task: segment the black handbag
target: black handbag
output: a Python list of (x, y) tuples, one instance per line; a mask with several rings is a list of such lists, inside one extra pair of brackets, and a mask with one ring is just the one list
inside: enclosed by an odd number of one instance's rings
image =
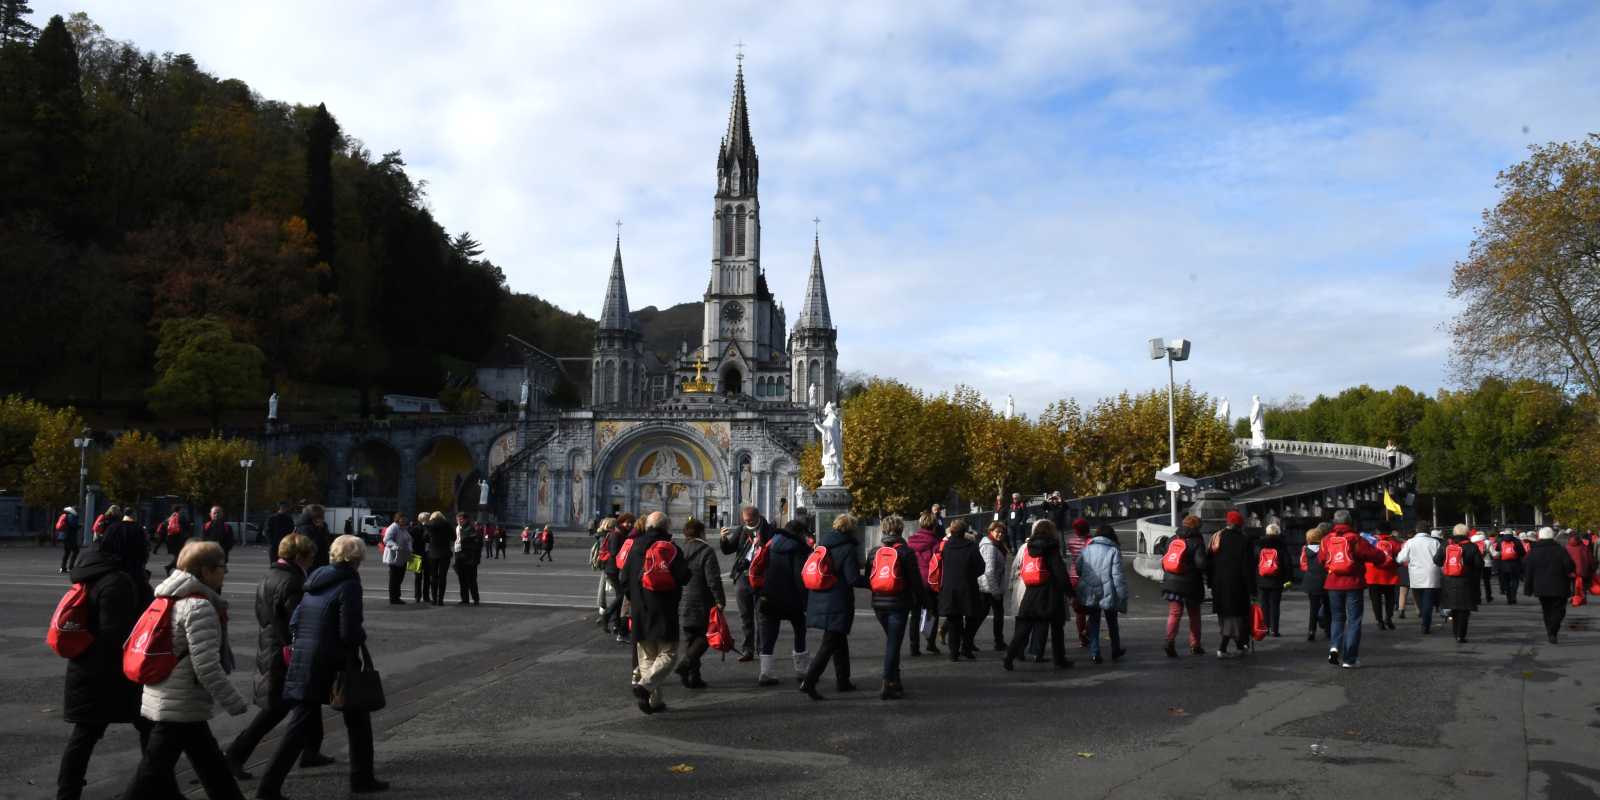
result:
[(364, 643), (360, 646), (358, 655), (354, 655), (335, 677), (328, 698), (328, 705), (334, 709), (374, 712), (385, 708), (386, 701), (380, 674), (375, 668), (368, 647)]

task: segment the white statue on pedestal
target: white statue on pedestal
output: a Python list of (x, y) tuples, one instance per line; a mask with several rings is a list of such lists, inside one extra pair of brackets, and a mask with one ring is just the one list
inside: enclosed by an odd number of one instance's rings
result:
[(278, 417), (278, 394), (275, 392), (268, 397), (268, 414), (267, 419), (269, 422), (276, 421)]
[(1013, 418), (1015, 414), (1014, 400), (1012, 396), (1008, 394), (1006, 400), (1004, 415), (1005, 419), (1009, 420)]
[(807, 407), (812, 408), (818, 407), (818, 386), (814, 383), (808, 386), (807, 393)]
[(480, 479), (479, 485), (480, 491), (479, 505), (483, 508), (487, 508), (489, 501), (489, 481)]
[(519, 408), (524, 409), (528, 407), (530, 399), (531, 387), (530, 382), (525, 378), (520, 385)]
[(822, 483), (823, 487), (842, 487), (842, 424), (834, 404), (830, 402), (825, 406), (821, 423), (812, 423), (820, 433), (822, 449), (821, 461), (824, 473)]
[(1224, 398), (1220, 401), (1218, 415), (1224, 423), (1231, 423), (1230, 404), (1228, 398)]
[(1253, 395), (1253, 400), (1249, 418), (1251, 433), (1251, 448), (1261, 450), (1266, 449), (1267, 438), (1264, 426), (1264, 408), (1258, 395)]

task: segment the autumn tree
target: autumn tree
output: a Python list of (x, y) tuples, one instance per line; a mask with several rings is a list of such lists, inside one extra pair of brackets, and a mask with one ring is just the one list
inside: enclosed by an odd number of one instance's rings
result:
[(223, 409), (257, 400), (265, 394), (262, 376), (264, 357), (258, 347), (235, 341), (231, 331), (220, 320), (209, 318), (166, 319), (161, 325), (160, 343), (156, 352), (158, 381), (147, 393), (153, 408), (162, 413), (204, 412), (214, 430), (219, 427)]
[(39, 432), (42, 417), (52, 412), (49, 408), (34, 400), (26, 399), (19, 395), (11, 395), (0, 399), (0, 488), (16, 489), (24, 485), (24, 472), (33, 461), (33, 447)]
[(247, 440), (214, 436), (184, 439), (177, 447), (174, 462), (176, 482), (180, 492), (197, 507), (214, 504), (235, 510), (243, 499), (244, 475), (239, 463), (242, 459), (260, 459), (257, 445)]
[(1589, 397), (1583, 397), (1573, 416), (1574, 423), (1563, 439), (1558, 465), (1559, 475), (1556, 489), (1550, 501), (1550, 508), (1563, 525), (1591, 529), (1600, 528), (1600, 420), (1600, 403)]
[(301, 501), (322, 502), (322, 491), (314, 471), (306, 464), (294, 456), (274, 455), (266, 458), (262, 465), (264, 479), (256, 496), (263, 499), (263, 508), (281, 501), (293, 504)]
[(54, 509), (78, 503), (80, 454), (72, 442), (84, 432), (84, 421), (73, 408), (45, 410), (39, 415), (37, 432), (31, 447), (31, 462), (23, 470), (24, 500), (30, 507)]
[(1600, 396), (1600, 134), (1591, 134), (1583, 141), (1533, 146), (1527, 159), (1501, 172), (1496, 183), (1502, 196), (1494, 208), (1485, 211), (1466, 259), (1455, 264), (1450, 296), (1466, 303), (1451, 326), (1455, 367), (1468, 380), (1490, 373), (1549, 380), (1564, 386), (1577, 385), (1590, 395)]
[(175, 488), (173, 453), (164, 448), (154, 436), (140, 431), (128, 431), (119, 436), (100, 461), (100, 478), (108, 497), (120, 502), (140, 503), (145, 499), (168, 492)]

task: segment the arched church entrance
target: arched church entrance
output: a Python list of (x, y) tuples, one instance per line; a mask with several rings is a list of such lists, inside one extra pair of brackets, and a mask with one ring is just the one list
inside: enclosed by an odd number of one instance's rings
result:
[(742, 374), (738, 368), (730, 365), (722, 374), (722, 380), (719, 389), (722, 394), (729, 395), (735, 395), (741, 393), (742, 389)]
[(716, 509), (726, 509), (729, 488), (721, 459), (712, 456), (715, 451), (689, 434), (671, 429), (657, 429), (642, 433), (611, 448), (604, 458), (602, 470), (598, 472), (599, 506), (610, 511), (629, 511), (640, 517), (655, 511), (664, 511), (671, 517), (675, 530), (691, 515), (711, 524), (710, 516)]

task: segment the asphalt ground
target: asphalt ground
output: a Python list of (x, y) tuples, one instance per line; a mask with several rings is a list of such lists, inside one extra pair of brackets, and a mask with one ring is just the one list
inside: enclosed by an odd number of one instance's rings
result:
[[(387, 606), (381, 569), (366, 569), (367, 628), (390, 702), (375, 718), (378, 771), (398, 798), (817, 797), (935, 798), (1600, 797), (1600, 708), (1594, 667), (1600, 655), (1595, 606), (1573, 609), (1560, 646), (1545, 643), (1536, 603), (1487, 605), (1474, 616), (1470, 644), (1457, 645), (1442, 625), (1423, 638), (1413, 615), (1391, 633), (1366, 624), (1360, 671), (1328, 667), (1325, 642), (1305, 642), (1303, 595), (1286, 597), (1282, 638), (1266, 640), (1246, 659), (1162, 655), (1165, 606), (1153, 583), (1135, 578), (1131, 611), (1122, 621), (1127, 658), (1095, 667), (1072, 641), (1070, 671), (1030, 662), (1004, 673), (985, 626), (976, 664), (925, 656), (904, 661), (905, 700), (885, 703), (876, 698), (883, 637), (871, 616), (859, 613), (851, 644), (857, 693), (841, 696), (824, 680), (825, 703), (796, 693), (792, 676), (775, 689), (755, 688), (755, 665), (709, 658), (704, 692), (668, 686), (666, 714), (642, 716), (628, 692), (629, 654), (591, 623), (595, 580), (578, 542), (569, 540), (552, 568), (520, 553), (482, 566), (483, 607)], [(0, 549), (0, 758), (0, 797), (49, 797), (68, 726), (59, 719), (64, 664), (42, 644), (45, 623), (66, 583), (56, 572), (59, 550), (27, 546)], [(261, 547), (237, 549), (225, 593), (234, 604), (232, 644), (239, 665), (252, 665), (255, 633), (247, 608), (267, 560)], [(102, 741), (90, 769), (89, 799), (115, 797), (137, 764), (136, 735), (119, 725)], [(337, 715), (329, 715), (326, 749), (340, 764), (292, 773), (285, 792), (292, 797), (342, 797), (346, 794), (345, 745)], [(211, 724), (224, 745), (248, 720), (223, 716)], [(277, 741), (273, 735), (258, 749), (250, 768), (259, 774)], [(203, 796), (185, 767), (179, 774), (193, 797)], [(232, 679), (246, 693), (252, 681), (246, 666)], [(1215, 618), (1207, 616), (1206, 643), (1215, 648)], [(778, 646), (787, 665), (788, 636)]]

